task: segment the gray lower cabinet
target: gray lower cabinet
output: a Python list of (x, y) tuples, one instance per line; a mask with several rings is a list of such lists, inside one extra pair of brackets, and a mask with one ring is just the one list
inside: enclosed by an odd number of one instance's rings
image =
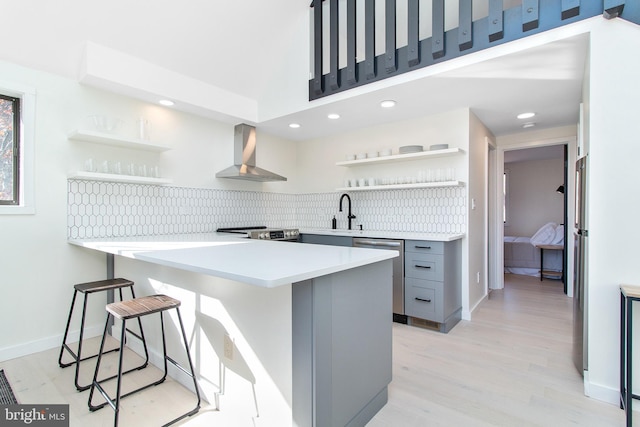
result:
[(353, 238), (349, 236), (320, 235), (318, 234), (301, 234), (299, 240), (302, 243), (319, 244), (326, 245), (341, 246), (345, 246), (349, 247), (352, 246)]
[(457, 324), (461, 317), (461, 289), (460, 240), (450, 242), (405, 240), (405, 313), (408, 317), (409, 323), (416, 326), (436, 327), (439, 331), (446, 333)]

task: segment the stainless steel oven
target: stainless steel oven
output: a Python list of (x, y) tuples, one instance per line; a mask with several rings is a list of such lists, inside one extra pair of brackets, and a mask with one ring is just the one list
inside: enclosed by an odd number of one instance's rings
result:
[(251, 239), (279, 241), (292, 241), (297, 242), (299, 237), (299, 230), (295, 228), (268, 228), (265, 226), (253, 226), (249, 227), (243, 227), (221, 228), (215, 230), (220, 233), (229, 233), (241, 235), (243, 237)]

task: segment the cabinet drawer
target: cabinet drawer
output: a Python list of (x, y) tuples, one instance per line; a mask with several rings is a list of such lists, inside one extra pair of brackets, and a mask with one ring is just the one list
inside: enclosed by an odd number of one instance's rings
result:
[(407, 279), (405, 283), (405, 314), (409, 316), (416, 317), (437, 322), (443, 322), (443, 283), (417, 279)]
[(425, 241), (405, 240), (405, 252), (431, 253), (434, 254), (444, 254), (444, 242), (430, 241)]
[(444, 256), (435, 254), (409, 253), (405, 253), (405, 277), (409, 277), (428, 280), (444, 281)]

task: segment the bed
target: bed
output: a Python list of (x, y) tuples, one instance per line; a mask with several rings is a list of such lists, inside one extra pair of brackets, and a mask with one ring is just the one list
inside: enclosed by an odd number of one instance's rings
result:
[[(508, 273), (536, 276), (540, 275), (540, 249), (535, 245), (548, 244), (553, 244), (560, 245), (564, 244), (564, 227), (555, 223), (548, 223), (543, 226), (532, 237), (512, 236), (504, 236), (504, 271)], [(544, 253), (544, 270), (562, 272), (563, 258), (563, 251), (549, 250)]]

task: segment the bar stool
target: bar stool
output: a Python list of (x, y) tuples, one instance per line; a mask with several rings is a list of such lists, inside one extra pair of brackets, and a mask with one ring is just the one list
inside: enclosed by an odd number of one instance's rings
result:
[(640, 399), (639, 395), (633, 394), (632, 383), (632, 346), (633, 302), (640, 301), (640, 286), (624, 285), (620, 285), (621, 299), (620, 334), (620, 408), (625, 410), (626, 420), (626, 427), (632, 427), (632, 399)]
[[(123, 278), (117, 278), (78, 284), (74, 285), (74, 292), (58, 361), (60, 367), (65, 368), (75, 364), (75, 386), (78, 391), (87, 390), (92, 384), (82, 385), (79, 384), (79, 374), (80, 362), (97, 357), (98, 353), (82, 358), (82, 352), (85, 320), (88, 295), (98, 292), (118, 290), (121, 302), (123, 298), (122, 288), (129, 288), (133, 299), (136, 296), (133, 288), (134, 282)], [(77, 353), (72, 350), (67, 343), (67, 340), (75, 303), (78, 292), (82, 293), (84, 296)], [(145, 360), (142, 364), (127, 371), (126, 373), (136, 370), (142, 369), (147, 366), (149, 357), (141, 322), (139, 322), (140, 336), (129, 329), (129, 332), (141, 340), (144, 346)], [(62, 361), (65, 350), (71, 355), (72, 361), (68, 363)], [(119, 351), (119, 347), (108, 351), (107, 352)]]
[[(118, 426), (120, 399), (137, 392), (164, 382), (167, 375), (167, 361), (192, 378), (197, 398), (197, 403), (194, 409), (183, 414), (163, 426), (167, 426), (198, 412), (200, 408), (201, 399), (189, 349), (189, 346), (182, 319), (179, 311), (180, 301), (165, 295), (153, 295), (109, 304), (105, 307), (108, 312), (95, 371), (89, 394), (88, 405), (91, 412), (97, 410), (108, 404), (115, 410), (114, 427)], [(124, 349), (124, 333), (127, 319), (140, 319), (140, 317), (159, 312), (162, 337), (164, 372), (160, 379), (129, 392), (121, 395), (122, 370)], [(115, 398), (111, 398), (101, 384), (108, 380), (97, 381), (108, 326), (112, 317), (122, 320), (122, 332), (118, 368)], [(189, 364), (189, 372), (167, 355), (163, 312), (172, 309), (176, 310)], [(93, 393), (96, 388), (107, 401), (98, 405), (92, 405)]]

